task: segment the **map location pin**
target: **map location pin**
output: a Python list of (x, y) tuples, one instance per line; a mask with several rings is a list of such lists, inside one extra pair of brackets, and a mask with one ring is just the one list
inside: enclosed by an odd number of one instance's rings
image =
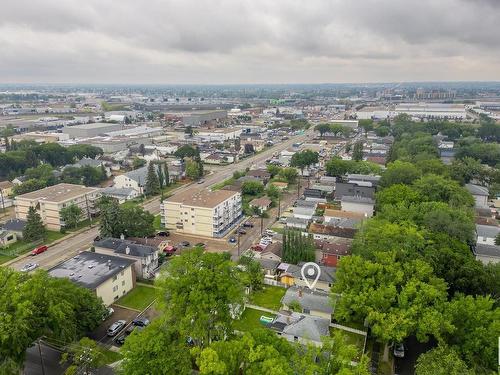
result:
[[(309, 289), (313, 290), (320, 276), (321, 272), (319, 265), (313, 262), (307, 262), (302, 266), (301, 273), (303, 279), (306, 284), (309, 288)], [(311, 284), (308, 279), (311, 279), (314, 278), (314, 280)]]

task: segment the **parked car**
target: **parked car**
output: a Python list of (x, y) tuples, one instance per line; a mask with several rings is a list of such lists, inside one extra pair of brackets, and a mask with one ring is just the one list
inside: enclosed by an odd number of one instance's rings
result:
[(177, 249), (177, 247), (169, 245), (170, 246), (166, 246), (163, 251), (168, 255), (170, 255), (174, 253)]
[(132, 325), (130, 325), (125, 331), (124, 333), (115, 339), (115, 342), (120, 346), (124, 344), (126, 339), (133, 331), (138, 330), (142, 330), (144, 327)]
[(190, 242), (186, 241), (182, 241), (181, 243), (180, 241), (180, 245), (184, 247), (188, 247), (190, 246)]
[(203, 179), (200, 180), (196, 183), (201, 184), (202, 184), (206, 181)]
[(198, 247), (205, 248), (206, 246), (206, 244), (201, 242), (197, 243), (193, 246)]
[(114, 312), (114, 309), (110, 307), (109, 306), (106, 310), (106, 311), (103, 315), (103, 316), (102, 320), (104, 321), (110, 317)]
[(158, 231), (156, 234), (157, 236), (162, 237), (166, 237), (170, 236), (170, 232), (168, 231)]
[(243, 222), (243, 227), (249, 228), (253, 228), (254, 226), (254, 224), (250, 222), (245, 222), (244, 224)]
[(19, 270), (22, 272), (27, 272), (31, 271), (35, 269), (39, 266), (37, 263), (27, 263)]
[(45, 244), (34, 249), (31, 253), (32, 256), (38, 255), (46, 251), (48, 248)]
[(405, 354), (405, 348), (403, 344), (404, 343), (396, 343), (394, 346), (393, 353), (395, 357), (400, 358), (404, 358)]
[(149, 325), (150, 321), (145, 317), (139, 317), (141, 318), (137, 318), (132, 321), (132, 325), (140, 327), (144, 327), (148, 325)]
[(126, 324), (126, 321), (124, 320), (119, 320), (115, 322), (108, 328), (107, 333), (107, 335), (111, 337), (115, 336), (121, 329), (123, 329)]
[(237, 241), (237, 239), (233, 236), (229, 238), (229, 242), (232, 243), (236, 243)]
[(284, 216), (282, 216), (281, 218), (280, 216), (279, 222), (283, 224), (286, 224), (287, 220), (288, 219)]
[(94, 238), (94, 242), (99, 241), (101, 240), (101, 236), (97, 235), (99, 236), (97, 236)]
[(238, 234), (242, 234), (243, 235), (247, 233), (246, 230), (242, 229), (244, 228), (239, 228), (237, 232)]
[(273, 236), (277, 234), (275, 231), (268, 229), (264, 231), (264, 233), (269, 236)]

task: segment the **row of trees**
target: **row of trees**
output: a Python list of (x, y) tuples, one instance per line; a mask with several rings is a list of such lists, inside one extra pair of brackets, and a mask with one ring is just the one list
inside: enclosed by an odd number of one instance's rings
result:
[(296, 169), (292, 167), (282, 167), (272, 164), (268, 164), (266, 168), (269, 173), (271, 174), (271, 178), (277, 181), (282, 181), (287, 183), (292, 184), (296, 182), (298, 177), (298, 173)]
[(325, 168), (327, 176), (342, 176), (349, 173), (360, 174), (381, 174), (382, 168), (378, 164), (366, 161), (344, 160), (338, 157), (334, 157), (326, 163)]
[(147, 176), (146, 174), (145, 193), (147, 195), (154, 195), (158, 194), (166, 187), (170, 186), (171, 182), (167, 163), (156, 163), (150, 162), (148, 165)]
[(6, 267), (0, 267), (0, 308), (1, 314), (0, 325), (2, 334), (0, 336), (0, 373), (4, 374), (19, 373), (19, 367), (23, 362), (26, 350), (38, 339), (43, 336), (52, 339), (68, 343), (86, 334), (97, 327), (102, 320), (106, 310), (100, 299), (91, 290), (80, 287), (67, 279), (50, 277), (45, 271), (39, 270), (32, 274), (23, 274)]
[(285, 230), (283, 234), (283, 245), (282, 252), (283, 256), (282, 258), (285, 263), (297, 264), (300, 262), (306, 262), (315, 261), (315, 250), (316, 248), (312, 236), (304, 236), (300, 230)]
[(49, 164), (54, 167), (58, 167), (73, 163), (78, 160), (84, 157), (94, 158), (103, 153), (102, 149), (88, 145), (74, 145), (67, 147), (63, 147), (56, 143), (38, 144), (32, 141), (24, 141), (10, 145), (10, 151), (0, 154), (0, 176), (11, 179), (25, 173), (28, 168), (36, 167), (42, 163)]
[[(439, 354), (448, 360), (441, 365), (451, 366), (440, 373), (452, 373), (458, 363), (462, 374), (470, 370), (483, 373), (496, 369), (495, 337), (500, 334), (500, 311), (493, 302), (498, 298), (500, 265), (484, 265), (474, 259), (469, 247), (474, 240), (473, 197), (452, 178), (454, 170), (467, 171), (468, 168), (446, 167), (437, 158), (436, 148), (429, 134), (412, 133), (411, 137), (404, 134), (397, 135), (391, 156), (396, 159), (382, 175), (376, 198), (377, 216), (364, 224), (353, 243), (353, 255), (341, 261), (334, 290), (343, 295), (336, 305), (336, 317), (344, 320), (365, 322), (380, 341), (387, 344), (415, 335), (419, 341), (437, 340), (440, 346), (418, 359), (417, 374), (429, 374), (434, 365), (432, 361)], [(398, 118), (400, 129), (408, 125)], [(468, 173), (455, 173), (463, 177)], [(449, 360), (459, 357), (459, 361)]]
[(116, 200), (108, 197), (102, 197), (99, 203), (101, 212), (100, 219), (100, 235), (103, 237), (111, 237), (118, 238), (122, 235), (129, 237), (145, 237), (155, 234), (154, 224), (154, 215), (145, 210), (141, 207), (136, 205), (130, 206), (120, 206)]
[(342, 137), (347, 137), (352, 133), (352, 129), (349, 127), (344, 126), (340, 124), (336, 124), (322, 123), (324, 124), (320, 124), (316, 125), (315, 130), (319, 132), (320, 133), (320, 137), (323, 138), (325, 134), (333, 134), (336, 138), (340, 135), (344, 136)]
[(289, 164), (293, 167), (299, 168), (301, 171), (302, 176), (305, 168), (309, 168), (310, 166), (319, 163), (319, 156), (318, 152), (316, 152), (309, 150), (301, 151), (294, 153)]

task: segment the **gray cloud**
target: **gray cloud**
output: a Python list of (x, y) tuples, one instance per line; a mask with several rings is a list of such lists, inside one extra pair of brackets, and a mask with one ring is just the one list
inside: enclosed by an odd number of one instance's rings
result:
[(496, 25), (500, 12), (497, 0), (264, 0), (150, 0), (146, 2), (131, 0), (36, 0), (7, 0), (0, 14), (0, 82), (65, 82), (172, 83), (318, 82), (359, 82), (364, 81), (500, 79), (500, 43)]

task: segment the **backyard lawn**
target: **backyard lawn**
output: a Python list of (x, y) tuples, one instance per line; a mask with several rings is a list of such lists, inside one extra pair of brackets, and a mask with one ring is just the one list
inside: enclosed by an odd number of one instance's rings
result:
[(265, 285), (262, 290), (254, 292), (250, 295), (250, 302), (251, 304), (277, 311), (281, 306), (281, 300), (285, 293), (286, 293), (286, 289), (281, 287)]
[(234, 328), (239, 331), (249, 331), (254, 329), (263, 328), (266, 326), (261, 323), (259, 319), (263, 315), (267, 317), (271, 317), (273, 318), (276, 316), (274, 314), (270, 314), (265, 312), (247, 307), (242, 314), (240, 319), (234, 321)]
[(156, 215), (154, 218), (153, 225), (155, 229), (156, 230), (160, 230), (162, 229), (161, 224), (161, 217), (160, 215)]
[(10, 246), (0, 249), (0, 264), (4, 263), (18, 256), (26, 253), (32, 250), (36, 247), (43, 244), (49, 245), (50, 244), (66, 235), (61, 233), (57, 231), (47, 231), (45, 241), (32, 242), (28, 242), (23, 240), (19, 240)]
[(116, 304), (119, 305), (141, 311), (145, 309), (156, 297), (156, 289), (153, 287), (142, 285), (136, 285), (136, 287), (120, 299), (116, 301)]
[[(360, 357), (364, 350), (365, 338), (365, 336), (351, 332), (346, 331), (344, 330), (340, 330), (343, 335), (345, 338), (347, 343), (351, 345), (354, 345), (359, 348), (358, 357)], [(331, 327), (330, 328), (330, 333), (332, 334), (339, 329)]]

